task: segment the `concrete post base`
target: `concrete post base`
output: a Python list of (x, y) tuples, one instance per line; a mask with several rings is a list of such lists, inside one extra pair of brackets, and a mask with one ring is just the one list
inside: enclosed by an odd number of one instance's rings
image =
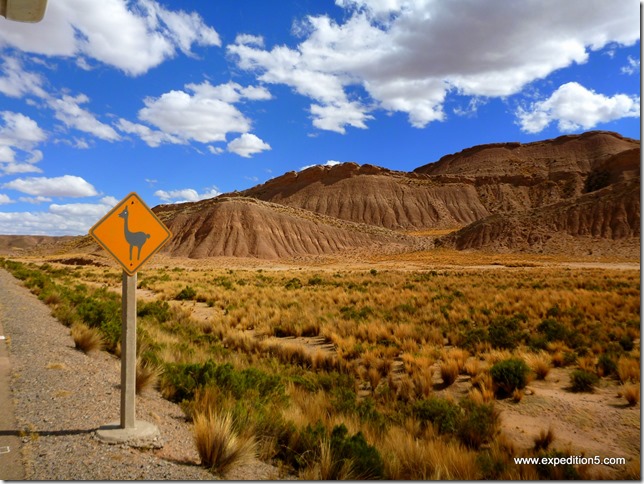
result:
[(136, 420), (134, 428), (121, 428), (120, 422), (116, 422), (100, 427), (96, 432), (96, 436), (100, 441), (111, 444), (125, 444), (132, 447), (148, 447), (161, 448), (163, 445), (161, 441), (161, 436), (157, 426), (148, 422)]

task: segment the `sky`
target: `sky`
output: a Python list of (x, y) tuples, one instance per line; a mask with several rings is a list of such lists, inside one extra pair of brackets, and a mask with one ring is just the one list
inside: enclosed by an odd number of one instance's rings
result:
[(517, 141), (524, 143), (597, 129), (614, 131), (631, 138), (640, 139), (640, 5), (639, 0), (169, 0), (49, 0), (43, 21), (25, 24), (0, 18), (0, 234), (81, 235), (130, 192), (137, 192), (148, 205), (194, 201), (254, 186), (285, 173), (310, 166), (352, 162), (408, 171), (477, 144)]

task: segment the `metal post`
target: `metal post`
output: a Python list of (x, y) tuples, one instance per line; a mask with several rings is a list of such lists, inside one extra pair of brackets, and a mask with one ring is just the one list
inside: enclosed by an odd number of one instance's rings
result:
[(122, 281), (122, 324), (121, 347), (121, 428), (126, 429), (135, 429), (135, 397), (136, 375), (136, 295), (137, 275), (128, 276), (126, 272), (123, 272)]

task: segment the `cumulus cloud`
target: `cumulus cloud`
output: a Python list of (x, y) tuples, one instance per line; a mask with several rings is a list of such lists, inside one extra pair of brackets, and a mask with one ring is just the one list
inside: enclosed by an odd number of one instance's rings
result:
[(245, 133), (239, 137), (231, 141), (227, 146), (228, 151), (243, 157), (248, 158), (255, 154), (271, 149), (270, 145), (261, 140), (260, 138), (253, 134)]
[(109, 141), (116, 141), (120, 139), (119, 134), (110, 126), (99, 121), (92, 113), (80, 106), (89, 102), (89, 98), (85, 94), (80, 94), (76, 96), (64, 95), (60, 99), (52, 98), (49, 101), (49, 106), (54, 110), (54, 114), (57, 119), (62, 122), (68, 127), (89, 133), (101, 139)]
[(39, 168), (35, 166), (43, 157), (42, 152), (34, 147), (46, 140), (47, 136), (34, 120), (22, 114), (3, 110), (0, 114), (1, 123), (0, 128), (0, 169), (4, 174), (35, 172), (40, 172)]
[(172, 190), (168, 191), (162, 190), (158, 190), (153, 194), (166, 203), (176, 203), (193, 202), (215, 197), (222, 193), (214, 186), (202, 193), (198, 193), (197, 190), (191, 188)]
[(99, 2), (88, 2), (84, 0), (59, 0), (48, 3), (47, 12), (43, 20), (36, 24), (24, 24), (0, 19), (0, 45), (6, 44), (28, 52), (52, 56), (77, 57), (87, 57), (117, 68), (131, 75), (140, 75), (175, 55), (179, 51), (191, 56), (192, 45), (221, 46), (221, 41), (216, 31), (205, 24), (199, 14), (168, 10), (154, 0), (103, 0)]
[(97, 195), (96, 189), (89, 183), (81, 177), (70, 175), (66, 175), (59, 177), (40, 177), (18, 178), (2, 185), (2, 187), (11, 189), (34, 196), (53, 197), (74, 197), (72, 198), (87, 197)]
[(640, 117), (640, 97), (617, 94), (611, 97), (596, 93), (575, 82), (570, 82), (561, 86), (547, 99), (533, 103), (527, 108), (519, 108), (516, 114), (522, 130), (529, 133), (537, 133), (543, 130), (552, 122), (557, 122), (559, 130), (564, 132), (576, 130), (580, 128), (589, 129), (601, 124), (626, 117)]
[(172, 90), (156, 98), (146, 98), (144, 102), (145, 106), (137, 113), (140, 119), (158, 128), (163, 132), (186, 142), (192, 140), (203, 143), (226, 141), (226, 135), (231, 132), (246, 133), (251, 129), (251, 123), (234, 104), (246, 100), (266, 100), (271, 98), (269, 91), (262, 87), (252, 86), (245, 87), (233, 82), (216, 86), (204, 81), (200, 84), (187, 84), (184, 90)]
[(115, 198), (107, 196), (100, 199), (98, 203), (51, 204), (48, 210), (43, 212), (0, 212), (0, 233), (18, 235), (25, 234), (57, 236), (62, 235), (77, 235), (86, 234), (90, 228), (118, 202)]
[(177, 144), (182, 144), (186, 142), (178, 137), (159, 130), (154, 130), (144, 125), (131, 122), (122, 118), (120, 118), (116, 125), (119, 130), (125, 133), (131, 134), (135, 134), (151, 147), (157, 147), (164, 143)]
[[(542, 0), (472, 2), (468, 0), (441, 2), (422, 0), (336, 0), (336, 4), (348, 11), (347, 19), (338, 23), (326, 16), (312, 16), (305, 19), (297, 30), (306, 38), (293, 49), (282, 45), (269, 49), (247, 37), (240, 37), (226, 49), (240, 68), (254, 72), (262, 82), (288, 85), (298, 93), (312, 99), (313, 124), (318, 128), (342, 133), (347, 125), (362, 128), (375, 108), (407, 114), (411, 125), (421, 128), (431, 122), (445, 120), (443, 105), (450, 93), (479, 97), (504, 97), (518, 93), (528, 84), (570, 65), (587, 61), (589, 52), (607, 46), (632, 45), (640, 38), (638, 4), (632, 0), (569, 2)], [(356, 96), (365, 90), (371, 98), (365, 99)], [(557, 12), (556, 15), (535, 15), (535, 12)]]
[(14, 203), (14, 202), (8, 195), (4, 194), (0, 194), (0, 205)]

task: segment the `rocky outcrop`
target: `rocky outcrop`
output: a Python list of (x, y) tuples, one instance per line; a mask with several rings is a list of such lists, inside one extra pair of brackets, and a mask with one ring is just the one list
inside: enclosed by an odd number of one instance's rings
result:
[(428, 241), (377, 227), (338, 220), (303, 210), (241, 197), (221, 197), (214, 199), (176, 205), (164, 205), (155, 207), (154, 211), (172, 232), (173, 236), (163, 250), (171, 255), (195, 258), (218, 256), (253, 257), (267, 259), (290, 258), (300, 256), (322, 255), (349, 251), (355, 249), (381, 251), (411, 250), (430, 247)]
[[(518, 251), (576, 253), (592, 252), (594, 246), (601, 248), (601, 252), (633, 257), (638, 257), (640, 241), (640, 179), (631, 179), (613, 184), (569, 200), (517, 214), (498, 214), (487, 217), (438, 240), (436, 245), (451, 247), (461, 250), (466, 249), (486, 249), (496, 251)], [(618, 245), (602, 243), (600, 242), (617, 241)]]

